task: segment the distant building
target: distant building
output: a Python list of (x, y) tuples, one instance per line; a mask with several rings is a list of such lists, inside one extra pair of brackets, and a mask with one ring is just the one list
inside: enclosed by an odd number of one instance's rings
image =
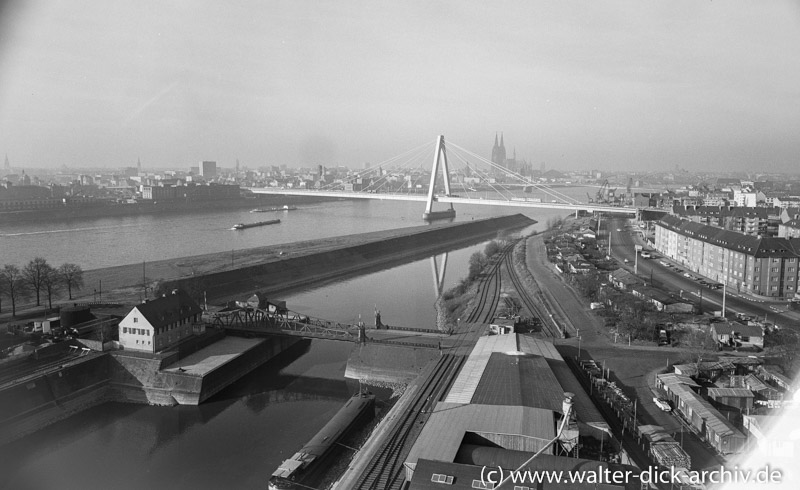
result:
[(192, 335), (193, 324), (200, 322), (202, 310), (184, 291), (177, 290), (172, 293), (153, 300), (147, 301), (134, 307), (119, 324), (119, 340), (123, 349), (150, 352), (156, 352), (164, 350)]
[(492, 149), (492, 153), (491, 162), (501, 166), (505, 166), (506, 156), (506, 151), (504, 145), (503, 138), (502, 134), (500, 137), (500, 141), (498, 144), (498, 138), (496, 133), (495, 141), (494, 145)]
[(800, 238), (800, 219), (794, 219), (784, 223), (778, 224), (778, 237), (787, 238)]
[(199, 166), (199, 175), (207, 179), (214, 178), (217, 174), (217, 167), (215, 161), (202, 161)]
[(779, 297), (793, 297), (797, 291), (800, 274), (800, 242), (784, 238), (751, 236), (739, 233), (680, 219), (674, 216), (667, 216), (655, 224), (655, 249), (691, 270), (728, 286), (762, 296)]

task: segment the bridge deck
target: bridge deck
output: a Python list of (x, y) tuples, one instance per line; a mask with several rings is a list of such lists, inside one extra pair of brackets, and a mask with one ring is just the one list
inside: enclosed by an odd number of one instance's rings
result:
[[(582, 210), (593, 212), (616, 213), (634, 215), (638, 212), (638, 208), (633, 207), (601, 206), (592, 204), (521, 201), (445, 196), (441, 195), (433, 197), (435, 201), (442, 203), (482, 205), (491, 206), (524, 207), (530, 208), (561, 209), (568, 211)], [(249, 188), (253, 193), (260, 194), (291, 195), (299, 195), (353, 199), (390, 200), (426, 202), (428, 198), (424, 195), (418, 194), (370, 193), (335, 191), (298, 190), (290, 189), (256, 188)]]

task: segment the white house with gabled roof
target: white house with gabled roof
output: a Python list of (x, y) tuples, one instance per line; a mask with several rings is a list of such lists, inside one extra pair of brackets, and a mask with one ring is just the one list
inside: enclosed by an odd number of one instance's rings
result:
[(192, 334), (192, 328), (193, 324), (200, 322), (202, 311), (198, 304), (183, 291), (175, 290), (170, 294), (136, 305), (119, 324), (119, 340), (123, 349), (150, 352), (156, 352), (164, 350), (178, 343)]

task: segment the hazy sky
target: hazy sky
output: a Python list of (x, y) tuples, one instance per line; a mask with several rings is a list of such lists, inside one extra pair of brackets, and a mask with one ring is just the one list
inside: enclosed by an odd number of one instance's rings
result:
[(550, 168), (657, 169), (679, 165), (687, 169), (798, 170), (800, 159), (800, 7), (796, 0), (529, 1), (392, 1), (228, 1), (0, 0), (0, 159), (5, 152), (15, 167), (134, 165), (140, 156), (144, 167), (186, 167), (206, 158), (231, 167), (238, 158), (243, 165), (340, 163), (350, 165), (382, 161), (429, 141), (438, 135), (488, 157), (496, 131), (504, 131), (508, 152)]

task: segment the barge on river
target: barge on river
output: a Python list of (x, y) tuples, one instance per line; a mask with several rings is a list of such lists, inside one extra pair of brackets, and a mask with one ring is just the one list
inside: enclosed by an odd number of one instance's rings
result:
[(286, 211), (297, 210), (296, 206), (285, 205), (281, 207), (259, 208), (253, 209), (249, 212), (251, 213), (273, 212), (282, 211)]
[(336, 444), (362, 423), (374, 418), (375, 396), (371, 394), (359, 393), (350, 398), (347, 402), (325, 426), (295, 454), (290, 458), (284, 461), (273, 473), (269, 481), (269, 490), (292, 490), (303, 487), (300, 483), (309, 475), (320, 469), (320, 463), (331, 454)]
[(271, 220), (263, 221), (251, 223), (239, 223), (233, 226), (232, 229), (237, 230), (241, 230), (249, 228), (268, 225), (280, 223), (281, 219), (275, 219)]

